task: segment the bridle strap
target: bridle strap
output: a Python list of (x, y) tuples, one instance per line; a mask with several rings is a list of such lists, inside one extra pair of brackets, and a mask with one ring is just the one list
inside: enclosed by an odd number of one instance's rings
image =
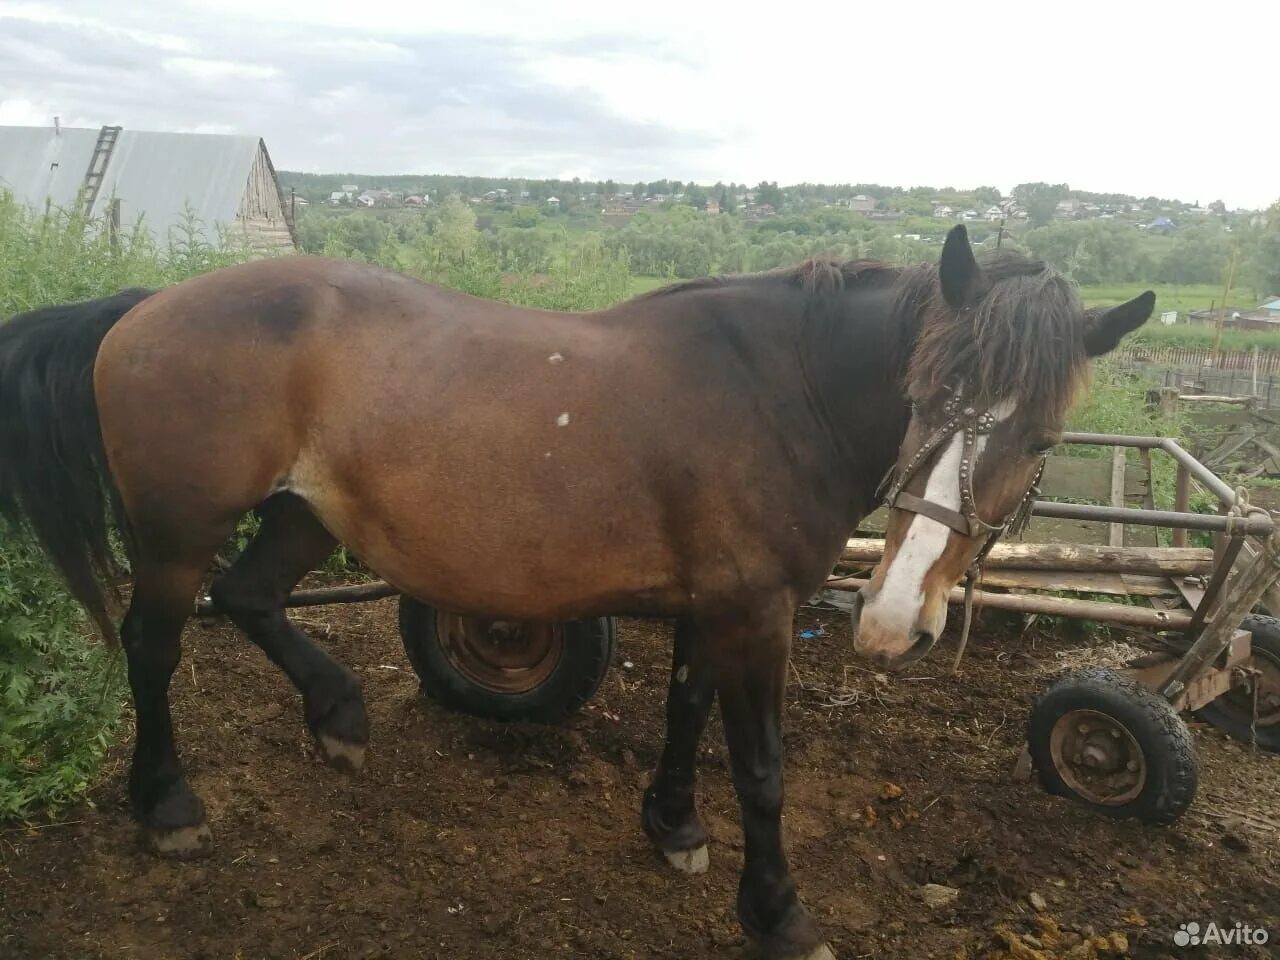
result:
[[(966, 648), (972, 623), (975, 582), (979, 575), (979, 560), (967, 570), (965, 578), (964, 611), (963, 623), (958, 645), (951, 669), (952, 675), (957, 674)], [(987, 542), (992, 545), (997, 538), (993, 538)]]
[(974, 536), (982, 531), (972, 531), (969, 519), (959, 512), (916, 496), (906, 491), (898, 492), (892, 506), (917, 514), (922, 515), (941, 523), (966, 536)]
[[(991, 413), (964, 406), (958, 389), (943, 409), (948, 418), (926, 440), (896, 478), (892, 469), (880, 486), (890, 486), (885, 499), (886, 505), (932, 519), (967, 537), (986, 535), (986, 539), (965, 575), (964, 618), (959, 642), (951, 673), (957, 673), (966, 647), (972, 623), (975, 584), (980, 574), (982, 563), (1002, 534), (1008, 529), (1019, 531), (1025, 526), (1039, 489), (1045, 463), (1043, 458), (1032, 482), (1016, 510), (1000, 524), (990, 524), (979, 517), (972, 486), (977, 463), (977, 435), (991, 431), (995, 421)], [(919, 469), (957, 432), (963, 432), (963, 447), (959, 472), (961, 512), (907, 492), (904, 488)]]

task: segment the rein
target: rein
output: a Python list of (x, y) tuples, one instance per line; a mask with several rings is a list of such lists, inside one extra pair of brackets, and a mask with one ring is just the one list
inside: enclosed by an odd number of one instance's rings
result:
[[(899, 509), (933, 519), (967, 537), (987, 536), (965, 575), (964, 617), (959, 644), (952, 668), (953, 673), (957, 672), (966, 647), (972, 622), (974, 586), (981, 573), (981, 564), (1000, 537), (1007, 531), (1020, 533), (1029, 521), (1046, 461), (1044, 456), (1029, 486), (1015, 510), (998, 524), (989, 523), (979, 515), (972, 487), (976, 465), (978, 436), (990, 433), (996, 422), (993, 414), (964, 404), (958, 389), (945, 404), (943, 411), (947, 419), (934, 430), (899, 474), (892, 469), (885, 479), (890, 485), (883, 502), (891, 509)], [(963, 447), (959, 471), (960, 510), (958, 511), (907, 492), (904, 488), (945, 443), (959, 432), (963, 432)]]

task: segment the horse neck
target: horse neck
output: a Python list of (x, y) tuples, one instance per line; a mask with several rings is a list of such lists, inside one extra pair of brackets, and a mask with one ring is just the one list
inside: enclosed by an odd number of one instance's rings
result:
[(853, 523), (874, 508), (876, 490), (896, 459), (907, 429), (909, 409), (904, 390), (907, 364), (914, 339), (914, 325), (895, 318), (893, 291), (888, 288), (847, 290), (820, 301), (810, 302), (802, 328), (800, 354), (810, 396), (828, 432)]

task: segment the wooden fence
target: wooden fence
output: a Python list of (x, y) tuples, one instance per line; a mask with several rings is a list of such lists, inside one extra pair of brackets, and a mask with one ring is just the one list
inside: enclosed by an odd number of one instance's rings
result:
[(1209, 348), (1171, 347), (1156, 347), (1139, 344), (1121, 350), (1120, 357), (1129, 363), (1192, 368), (1205, 367), (1221, 371), (1241, 371), (1252, 372), (1256, 368), (1259, 374), (1280, 373), (1280, 351), (1221, 351), (1216, 354)]

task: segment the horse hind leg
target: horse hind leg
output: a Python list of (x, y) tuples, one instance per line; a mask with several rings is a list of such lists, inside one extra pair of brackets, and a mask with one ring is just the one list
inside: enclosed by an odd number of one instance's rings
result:
[(135, 558), (135, 579), (131, 602), (120, 631), (136, 715), (135, 748), (130, 770), (129, 789), (132, 812), (141, 827), (144, 844), (158, 854), (181, 857), (202, 855), (212, 848), (203, 805), (186, 780), (175, 746), (169, 700), (170, 680), (180, 658), (180, 636), (203, 575), (203, 563)]
[(291, 680), (303, 697), (304, 719), (326, 760), (337, 768), (356, 773), (362, 766), (369, 735), (367, 715), (360, 684), (354, 673), (323, 651), (286, 617), (284, 605), (291, 591), (307, 572), (322, 562), (338, 543), (301, 498), (286, 492), (269, 498), (257, 509), (262, 523), (256, 536), (226, 572), (219, 576), (210, 588), (213, 601)]

